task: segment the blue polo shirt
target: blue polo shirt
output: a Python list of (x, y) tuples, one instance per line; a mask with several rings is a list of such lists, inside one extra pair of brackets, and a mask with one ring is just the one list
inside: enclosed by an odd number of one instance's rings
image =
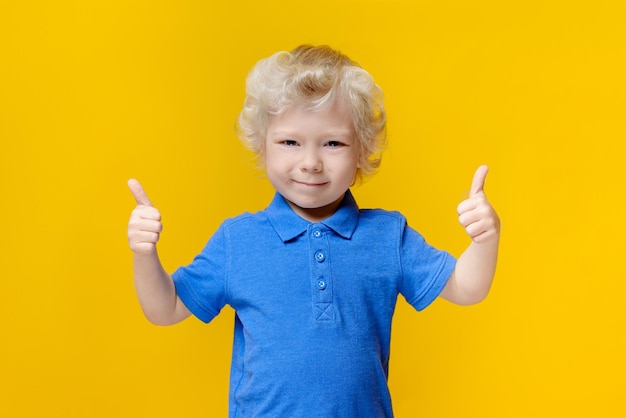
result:
[(428, 245), (419, 233), (407, 226), (405, 218), (399, 213), (380, 210), (359, 210), (349, 190), (336, 213), (320, 223), (311, 223), (296, 215), (281, 195), (277, 194), (267, 210), (252, 214), (245, 214), (225, 221), (190, 265), (178, 269), (173, 275), (177, 293), (189, 310), (202, 321), (209, 322), (227, 303), (236, 311), (229, 400), (229, 417), (376, 418), (393, 416), (387, 381), (392, 317), (399, 293), (418, 310), (424, 309), (440, 294), (454, 268), (455, 258)]

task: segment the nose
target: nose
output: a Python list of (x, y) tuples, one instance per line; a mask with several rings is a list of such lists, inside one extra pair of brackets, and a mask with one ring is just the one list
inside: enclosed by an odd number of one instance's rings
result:
[(306, 172), (318, 172), (322, 171), (323, 167), (322, 161), (320, 157), (316, 151), (311, 150), (304, 153), (301, 160), (300, 167), (301, 171)]

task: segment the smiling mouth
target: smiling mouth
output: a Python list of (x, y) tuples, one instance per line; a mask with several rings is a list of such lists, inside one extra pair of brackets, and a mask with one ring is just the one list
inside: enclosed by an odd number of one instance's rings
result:
[(293, 180), (294, 183), (305, 186), (312, 187), (320, 187), (325, 185), (329, 183), (327, 182), (305, 182), (301, 181)]

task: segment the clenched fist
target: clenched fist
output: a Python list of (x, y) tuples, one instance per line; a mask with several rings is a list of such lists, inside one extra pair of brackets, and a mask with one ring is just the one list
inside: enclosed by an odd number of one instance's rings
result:
[(131, 250), (138, 254), (152, 254), (156, 252), (156, 243), (158, 242), (162, 229), (161, 216), (159, 211), (152, 204), (140, 183), (134, 179), (128, 180), (128, 185), (136, 201), (137, 206), (133, 211), (130, 217), (128, 227), (128, 239)]

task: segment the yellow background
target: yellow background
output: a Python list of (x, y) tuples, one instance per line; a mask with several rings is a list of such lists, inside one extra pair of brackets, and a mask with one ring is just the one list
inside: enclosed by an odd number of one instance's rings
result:
[(233, 134), (233, 124), (243, 100), (245, 74), (258, 59), (301, 43), (331, 44), (367, 67), (386, 93), (390, 144), (380, 173), (354, 191), (361, 206), (400, 210), (434, 244), (458, 255), (469, 242), (456, 220), (455, 207), (468, 191), (474, 169), (483, 162), (491, 167), (485, 191), (503, 219), (501, 258), (493, 291), (483, 304), (462, 308), (440, 300), (419, 314), (400, 299), (393, 332), (390, 384), (397, 417), (624, 417), (624, 376), (626, 372), (624, 249), (624, 154), (626, 94), (626, 9), (624, 1), (408, 1), (71, 1), (3, 1), (0, 6), (0, 319), (0, 417), (225, 417), (233, 314), (228, 308), (208, 326), (192, 318), (172, 328), (153, 327), (142, 317), (133, 289), (125, 224), (134, 205), (125, 180), (137, 176), (162, 212), (165, 228), (159, 248), (167, 270), (189, 262), (224, 218), (264, 208), (273, 193)]

